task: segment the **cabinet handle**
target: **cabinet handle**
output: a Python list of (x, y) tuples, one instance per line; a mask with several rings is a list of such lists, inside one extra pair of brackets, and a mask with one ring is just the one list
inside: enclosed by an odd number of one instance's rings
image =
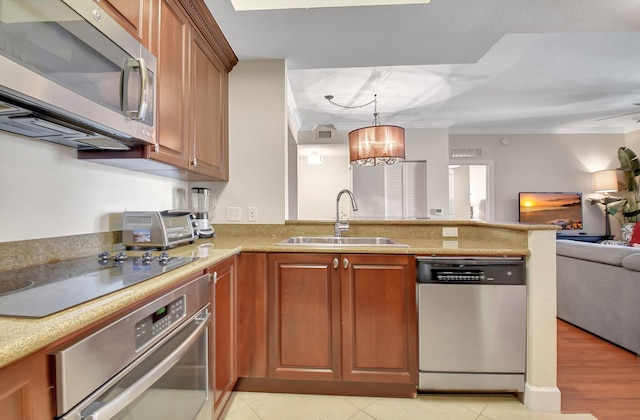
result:
[(214, 284), (217, 284), (218, 279), (218, 275), (216, 270), (213, 274), (213, 280)]
[(196, 158), (193, 158), (191, 162), (191, 164), (195, 167), (197, 166), (197, 162)]
[(339, 262), (337, 258), (334, 258), (333, 261), (333, 267), (334, 269), (338, 268)]
[(343, 261), (343, 268), (345, 268), (345, 269), (349, 267), (349, 262), (347, 258), (344, 258)]

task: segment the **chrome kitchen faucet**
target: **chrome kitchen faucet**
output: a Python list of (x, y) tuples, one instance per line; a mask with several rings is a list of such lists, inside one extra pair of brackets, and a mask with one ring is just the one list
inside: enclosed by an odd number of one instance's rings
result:
[(338, 193), (336, 201), (336, 219), (334, 233), (335, 237), (340, 237), (342, 231), (348, 231), (349, 227), (349, 218), (342, 222), (340, 219), (339, 205), (341, 196), (346, 192), (350, 197), (353, 211), (357, 211), (358, 207), (353, 194), (349, 189), (343, 189)]

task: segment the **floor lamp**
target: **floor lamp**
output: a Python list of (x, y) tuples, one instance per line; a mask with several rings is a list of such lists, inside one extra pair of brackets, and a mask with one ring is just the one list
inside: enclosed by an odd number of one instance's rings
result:
[(592, 204), (596, 203), (603, 204), (605, 208), (605, 235), (608, 240), (611, 236), (611, 232), (608, 208), (609, 204), (622, 200), (620, 198), (608, 196), (610, 192), (618, 191), (618, 184), (617, 171), (613, 169), (594, 172), (593, 175), (594, 188), (595, 192), (604, 194), (602, 198), (594, 200), (592, 200)]

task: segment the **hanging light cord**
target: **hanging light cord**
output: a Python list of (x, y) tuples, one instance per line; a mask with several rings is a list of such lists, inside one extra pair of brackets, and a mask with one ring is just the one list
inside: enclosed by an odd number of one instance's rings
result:
[(325, 95), (324, 98), (328, 100), (332, 104), (342, 108), (349, 109), (353, 109), (362, 108), (369, 105), (373, 103), (374, 105), (374, 118), (373, 125), (378, 126), (379, 122), (378, 118), (379, 114), (377, 111), (377, 94), (374, 94), (374, 99), (367, 103), (360, 105), (351, 106), (339, 104), (333, 101), (334, 95)]

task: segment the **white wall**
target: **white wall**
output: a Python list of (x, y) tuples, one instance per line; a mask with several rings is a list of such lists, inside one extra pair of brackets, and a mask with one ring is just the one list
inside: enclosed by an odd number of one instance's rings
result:
[[(298, 220), (335, 220), (336, 214), (336, 202), (337, 194), (343, 189), (351, 189), (349, 164), (348, 159), (348, 149), (346, 145), (329, 146), (325, 145), (322, 164), (309, 164), (306, 157), (317, 148), (309, 145), (298, 145), (298, 192), (297, 197), (299, 201), (298, 212)], [(348, 218), (353, 218), (350, 201), (347, 196), (340, 201), (340, 209)]]
[[(405, 153), (407, 160), (426, 161), (427, 171), (427, 216), (431, 219), (448, 219), (449, 197), (448, 175), (449, 153), (449, 140), (448, 129), (427, 128), (423, 129), (413, 128), (407, 128), (405, 131)], [(442, 209), (441, 216), (431, 214), (431, 209)]]
[(0, 242), (5, 242), (121, 230), (121, 213), (125, 210), (162, 210), (174, 208), (185, 208), (188, 202), (186, 182), (106, 166), (76, 159), (76, 149), (0, 132)]
[(625, 134), (497, 134), (495, 135), (451, 135), (449, 139), (450, 147), (482, 147), (484, 154), (482, 159), (494, 160), (494, 190), (495, 194), (494, 219), (498, 222), (515, 222), (518, 218), (517, 192), (522, 191), (583, 191), (583, 201), (584, 231), (591, 233), (604, 233), (604, 214), (601, 206), (591, 205), (585, 199), (591, 196), (599, 196), (593, 192), (592, 173), (598, 170), (618, 167), (617, 149), (625, 144)]
[(217, 206), (209, 216), (214, 226), (221, 223), (238, 223), (226, 221), (226, 211), (229, 206), (241, 208), (241, 223), (247, 223), (247, 207), (258, 207), (258, 223), (278, 224), (284, 223), (286, 211), (286, 190), (287, 178), (286, 156), (287, 148), (286, 73), (284, 60), (257, 60), (253, 61), (240, 61), (229, 74), (229, 166), (230, 170), (228, 183), (197, 183), (209, 187), (217, 198)]
[(640, 154), (640, 130), (627, 134), (626, 137), (626, 146), (633, 150), (636, 154)]

